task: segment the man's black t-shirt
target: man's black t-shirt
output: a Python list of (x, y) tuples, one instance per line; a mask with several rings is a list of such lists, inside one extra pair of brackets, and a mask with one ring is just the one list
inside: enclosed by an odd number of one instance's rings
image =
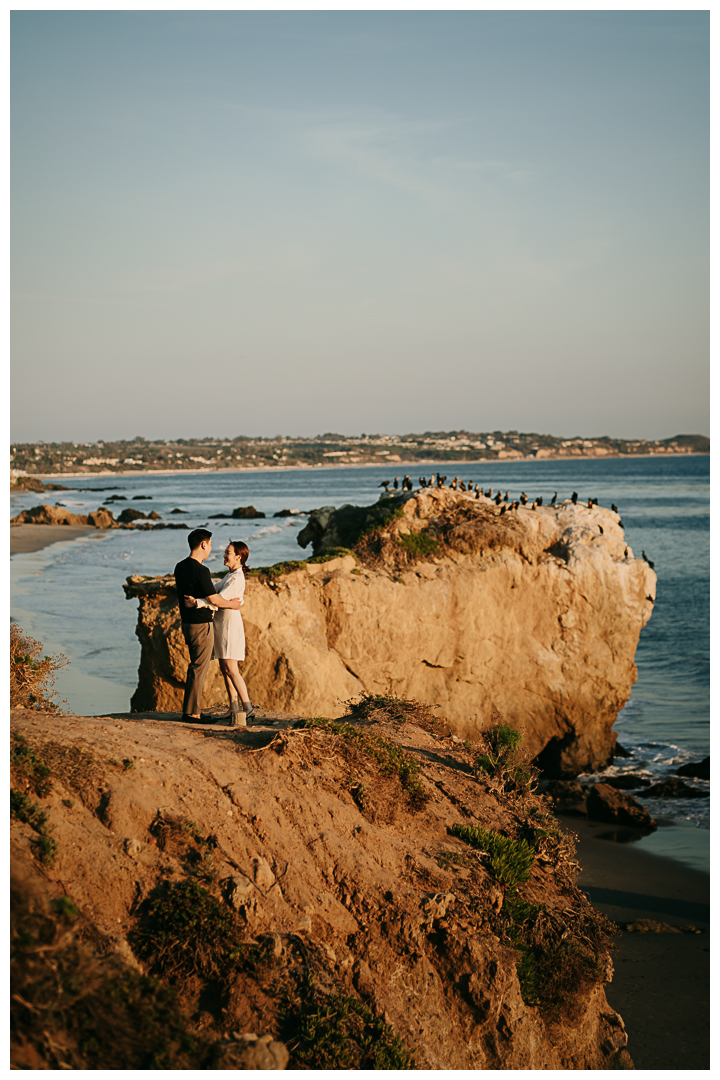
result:
[(208, 608), (197, 608), (185, 606), (184, 597), (189, 595), (198, 598), (205, 598), (216, 593), (217, 589), (207, 568), (192, 557), (188, 557), (177, 564), (174, 571), (181, 621), (190, 624), (202, 624), (212, 621), (213, 615), (213, 610)]

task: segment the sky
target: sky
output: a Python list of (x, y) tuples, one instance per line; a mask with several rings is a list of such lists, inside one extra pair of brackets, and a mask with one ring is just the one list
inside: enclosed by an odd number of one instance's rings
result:
[(707, 11), (33, 11), (11, 14), (11, 439), (15, 442), (285, 434), (510, 430), (652, 439), (709, 431), (709, 16)]

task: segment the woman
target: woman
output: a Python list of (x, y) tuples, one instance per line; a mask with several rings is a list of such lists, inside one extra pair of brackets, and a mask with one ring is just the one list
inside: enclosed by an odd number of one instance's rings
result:
[[(244, 727), (255, 715), (255, 710), (250, 702), (246, 684), (239, 671), (238, 662), (245, 659), (245, 638), (241, 612), (228, 608), (215, 609), (214, 622), (214, 643), (213, 658), (218, 659), (227, 690), (230, 705), (228, 715), (232, 727)], [(245, 577), (244, 572), (249, 554), (248, 546), (242, 541), (230, 541), (224, 553), (224, 562), (229, 571), (218, 586), (217, 593), (227, 600), (238, 599), (244, 604)], [(185, 604), (190, 607), (214, 607), (208, 600), (185, 596)]]

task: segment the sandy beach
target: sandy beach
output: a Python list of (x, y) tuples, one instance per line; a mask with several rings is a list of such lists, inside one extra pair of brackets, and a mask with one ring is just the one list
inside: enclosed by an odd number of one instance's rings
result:
[(10, 526), (10, 555), (30, 553), (39, 551), (57, 542), (68, 541), (84, 536), (105, 531), (99, 530), (92, 526), (73, 526), (51, 525), (20, 524)]
[(579, 837), (577, 857), (582, 869), (577, 882), (595, 906), (620, 926), (642, 918), (680, 928), (691, 924), (702, 933), (643, 933), (623, 931), (616, 939), (613, 982), (606, 988), (607, 1000), (623, 1017), (629, 1037), (628, 1050), (637, 1069), (655, 1070), (678, 1069), (709, 1070), (710, 1063), (710, 877), (674, 861), (638, 850), (636, 846), (599, 839), (608, 826), (574, 818), (561, 818), (563, 825)]

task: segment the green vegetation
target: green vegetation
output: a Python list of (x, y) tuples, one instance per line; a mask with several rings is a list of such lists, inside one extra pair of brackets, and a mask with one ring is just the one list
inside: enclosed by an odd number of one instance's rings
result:
[[(572, 842), (540, 804), (528, 808), (526, 819), (520, 827), (527, 838), (512, 838), (487, 829), (457, 824), (451, 827), (451, 833), (480, 852), (487, 860), (494, 877), (505, 891), (499, 919), (506, 938), (519, 952), (517, 971), (525, 1004), (541, 1006), (549, 1018), (570, 1017), (579, 1010), (588, 991), (604, 978), (606, 955), (614, 926), (586, 902), (569, 919), (566, 911), (559, 927), (546, 911), (546, 905), (528, 902), (520, 894), (519, 889), (529, 878), (537, 855), (552, 864), (557, 874), (570, 882), (570, 869), (576, 866)], [(475, 760), (478, 774), (499, 777), (523, 798), (529, 793), (528, 784), (517, 784), (518, 761), (516, 756), (520, 741), (519, 733), (504, 725), (499, 725), (486, 736), (485, 748)], [(446, 869), (456, 865), (473, 868), (473, 864), (461, 855), (440, 852), (437, 862)]]
[(174, 992), (124, 966), (115, 956), (99, 954), (81, 941), (83, 922), (71, 897), (64, 896), (51, 901), (47, 910), (36, 899), (13, 887), (11, 894), (11, 1042), (15, 1068), (28, 1068), (104, 1070), (187, 1069), (204, 1067), (208, 1047), (188, 1036), (188, 1020), (179, 1010)]
[(10, 809), (11, 817), (30, 825), (37, 835), (32, 842), (33, 849), (40, 862), (49, 867), (53, 866), (57, 857), (58, 847), (57, 841), (52, 837), (48, 811), (43, 810), (25, 794), (11, 787), (10, 798)]
[(412, 559), (419, 559), (440, 553), (440, 545), (438, 541), (426, 533), (422, 532), (420, 533), (411, 533), (402, 535), (399, 539), (400, 544)]
[(430, 706), (412, 699), (403, 699), (387, 690), (384, 694), (374, 694), (362, 693), (359, 702), (349, 701), (345, 703), (349, 712), (354, 718), (373, 723), (384, 721), (415, 723), (427, 730), (436, 727), (439, 721), (433, 714), (433, 710), (439, 706)]
[(321, 564), (346, 555), (354, 555), (350, 549), (342, 547), (331, 548), (319, 555), (303, 560), (287, 560), (270, 566), (253, 568), (246, 572), (248, 577), (263, 577), (273, 580), (287, 573), (304, 568), (309, 564)]
[(53, 700), (55, 672), (69, 663), (66, 657), (59, 655), (41, 655), (43, 645), (23, 632), (17, 623), (10, 623), (10, 707), (24, 707), (44, 711), (59, 711), (60, 705)]
[(11, 768), (17, 781), (22, 782), (26, 789), (30, 789), (40, 798), (46, 797), (52, 789), (52, 783), (50, 779), (50, 768), (27, 743), (19, 733), (13, 732), (10, 758)]
[(502, 723), (497, 723), (490, 729), (483, 732), (479, 748), (473, 757), (473, 767), (477, 777), (491, 780), (504, 794), (513, 792), (522, 797), (530, 793), (535, 786), (537, 773), (521, 756), (520, 748), (523, 738), (521, 733)]
[(316, 729), (333, 735), (350, 746), (361, 755), (374, 761), (381, 775), (397, 777), (406, 795), (410, 807), (415, 811), (421, 810), (431, 796), (419, 779), (421, 772), (418, 762), (395, 744), (349, 723), (331, 721), (324, 718), (310, 718), (297, 721), (294, 726), (298, 729)]
[(226, 977), (234, 962), (244, 950), (240, 942), (241, 926), (226, 906), (197, 881), (188, 879), (171, 883), (163, 881), (141, 907), (138, 926), (132, 933), (132, 944), (139, 957), (148, 963), (152, 972), (173, 979), (181, 979), (195, 974), (205, 979)]
[(489, 857), (490, 867), (497, 881), (510, 891), (516, 890), (518, 885), (528, 880), (535, 857), (534, 851), (525, 840), (514, 840), (491, 830), (456, 824), (449, 829), (451, 833), (470, 845), (486, 853)]
[(289, 1069), (326, 1069), (347, 1070), (352, 1069), (403, 1070), (416, 1068), (415, 1064), (400, 1038), (394, 1035), (392, 1028), (377, 1016), (359, 1000), (343, 995), (324, 994), (315, 986), (311, 976), (306, 974), (300, 981), (295, 994), (287, 1001), (284, 1012), (281, 1034), (291, 1053)]

